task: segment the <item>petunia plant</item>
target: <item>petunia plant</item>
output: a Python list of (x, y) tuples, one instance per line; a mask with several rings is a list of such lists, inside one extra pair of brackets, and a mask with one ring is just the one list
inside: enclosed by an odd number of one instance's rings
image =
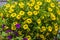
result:
[(0, 36), (1, 38), (0, 39), (3, 40), (60, 40), (60, 36), (59, 32), (60, 28), (60, 2), (59, 2), (56, 0), (7, 0), (7, 3), (0, 8), (0, 26), (1, 32), (0, 33), (1, 35)]

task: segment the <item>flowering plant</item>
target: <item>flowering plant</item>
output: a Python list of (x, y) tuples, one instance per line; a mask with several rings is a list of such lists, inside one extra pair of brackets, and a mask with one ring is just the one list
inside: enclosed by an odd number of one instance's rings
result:
[(57, 36), (58, 31), (60, 27), (60, 6), (57, 5), (60, 4), (60, 3), (55, 0), (18, 0), (16, 1), (8, 0), (7, 4), (3, 5), (0, 9), (0, 27), (1, 33), (0, 31), (1, 36), (0, 34), (0, 39), (7, 40), (53, 40), (53, 37), (56, 36)]

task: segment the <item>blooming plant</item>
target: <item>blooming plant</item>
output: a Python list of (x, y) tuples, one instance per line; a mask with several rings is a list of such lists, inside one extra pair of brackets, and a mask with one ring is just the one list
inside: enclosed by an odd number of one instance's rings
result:
[(11, 1), (13, 0), (8, 0), (7, 3), (8, 4), (3, 5), (0, 9), (0, 35), (1, 33), (0, 38), (2, 40), (53, 40), (53, 38), (57, 36), (58, 32), (58, 31), (60, 28), (60, 5), (59, 7), (60, 3), (56, 0), (17, 0)]

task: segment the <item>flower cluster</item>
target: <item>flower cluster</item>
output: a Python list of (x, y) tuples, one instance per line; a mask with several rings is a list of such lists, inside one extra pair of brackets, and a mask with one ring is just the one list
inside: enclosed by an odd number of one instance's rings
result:
[(60, 5), (59, 7), (60, 3), (55, 0), (24, 0), (10, 1), (8, 0), (7, 4), (3, 5), (1, 9), (0, 7), (0, 31), (1, 29), (0, 35), (1, 33), (0, 38), (2, 40), (53, 40), (53, 37), (56, 36), (57, 36), (58, 31), (60, 28)]

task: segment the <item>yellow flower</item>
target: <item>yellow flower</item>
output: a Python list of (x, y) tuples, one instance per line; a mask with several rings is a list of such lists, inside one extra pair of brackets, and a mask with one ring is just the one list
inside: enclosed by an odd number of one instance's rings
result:
[(9, 17), (11, 15), (7, 14), (6, 13), (6, 17)]
[(1, 18), (3, 15), (3, 13), (0, 13)]
[(53, 8), (48, 8), (48, 12), (49, 10), (51, 13), (52, 9)]
[(23, 20), (26, 20), (27, 18), (28, 17), (24, 17)]
[(57, 10), (57, 14), (60, 15), (60, 10)]
[(38, 15), (38, 11), (33, 11), (34, 16), (35, 15)]
[(50, 3), (52, 1), (50, 0), (46, 0), (44, 1)]
[(58, 26), (55, 26), (55, 31), (58, 31), (59, 27), (58, 29)]
[(27, 5), (30, 7), (31, 4), (28, 2), (27, 1)]
[(39, 5), (35, 5), (34, 8), (35, 10), (39, 10), (40, 6)]
[(19, 22), (13, 22), (13, 25), (15, 25)]
[(15, 5), (13, 4), (9, 7), (11, 8), (15, 8)]
[(32, 16), (33, 13), (30, 11), (27, 12), (28, 16)]
[(41, 30), (42, 32), (46, 31), (46, 27), (44, 26), (42, 26)]
[(29, 38), (27, 39), (30, 40), (31, 40), (31, 36), (29, 35), (25, 37)]
[(12, 13), (11, 16), (11, 17), (15, 17), (16, 15), (16, 13)]
[(52, 31), (52, 27), (50, 26), (48, 26), (48, 31), (51, 32)]
[(51, 32), (55, 35), (57, 35), (57, 31), (53, 31)]
[(37, 22), (40, 26), (41, 20), (40, 19), (37, 19)]
[(10, 4), (6, 4), (5, 7), (8, 8), (10, 7)]
[(51, 33), (47, 32), (46, 35), (47, 36)]
[(11, 10), (10, 8), (8, 12), (11, 13), (15, 10), (11, 8)]
[(38, 1), (37, 4), (38, 5), (42, 5), (42, 2)]
[(60, 2), (57, 3), (60, 4)]
[(24, 11), (20, 11), (19, 14), (20, 15), (24, 15), (26, 13)]
[(16, 30), (16, 28), (17, 27), (13, 26), (12, 25), (11, 30)]
[(55, 22), (54, 26), (58, 26), (57, 22), (56, 24)]
[[(34, 6), (35, 2), (35, 0), (29, 0), (31, 1), (26, 4), (30, 7)], [(31, 2), (31, 3), (30, 4), (30, 2)]]
[(52, 7), (55, 7), (55, 4), (54, 3), (50, 3), (51, 8)]
[(40, 38), (44, 38), (44, 35), (42, 34), (40, 34)]
[(24, 25), (23, 26), (24, 30), (28, 29), (28, 25), (26, 24)]
[(24, 8), (24, 3), (22, 2), (19, 3), (20, 8)]
[(22, 35), (22, 31), (18, 31), (18, 34), (21, 35)]
[(10, 27), (6, 26), (5, 25), (5, 29), (8, 29)]
[(44, 40), (46, 40), (46, 38), (41, 39)]
[(29, 24), (32, 23), (32, 19), (29, 18), (25, 21)]
[(31, 2), (35, 2), (35, 0), (30, 0)]
[(17, 3), (19, 2), (14, 2), (15, 5), (19, 4)]
[(44, 16), (41, 16), (41, 19), (44, 19)]
[(39, 37), (39, 33), (36, 33), (36, 37)]
[(28, 1), (27, 5), (30, 7), (34, 6), (34, 3), (29, 3)]
[(52, 20), (56, 20), (56, 18), (54, 14), (52, 13), (50, 13), (50, 16)]
[(22, 17), (19, 15), (17, 15), (16, 18), (19, 19)]

